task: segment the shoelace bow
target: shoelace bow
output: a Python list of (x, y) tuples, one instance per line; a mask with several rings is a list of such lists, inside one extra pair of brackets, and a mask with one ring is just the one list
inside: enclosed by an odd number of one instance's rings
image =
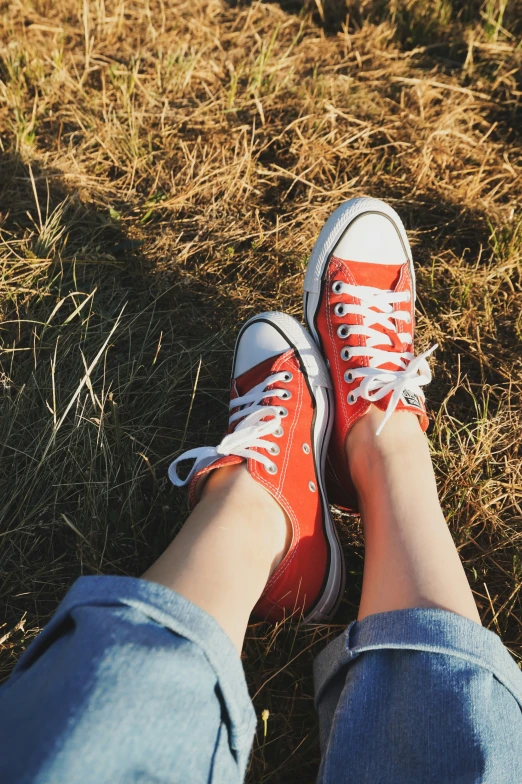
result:
[[(229, 418), (229, 426), (241, 419), (232, 432), (226, 435), (217, 447), (200, 447), (186, 451), (173, 461), (169, 467), (168, 474), (172, 483), (179, 487), (186, 485), (199, 470), (220, 457), (234, 455), (257, 461), (263, 464), (268, 473), (277, 474), (277, 466), (267, 455), (255, 450), (256, 447), (276, 456), (279, 452), (279, 446), (274, 442), (266, 440), (267, 436), (281, 436), (283, 432), (281, 421), (287, 414), (285, 407), (261, 405), (263, 400), (270, 397), (276, 397), (288, 400), (292, 393), (285, 389), (267, 389), (272, 385), (292, 381), (291, 372), (279, 372), (269, 376), (266, 380), (252, 388), (248, 393), (230, 401), (229, 409), (237, 409)], [(177, 467), (180, 462), (193, 459), (195, 461), (187, 477), (182, 480), (177, 471)]]
[[(334, 294), (345, 294), (359, 300), (360, 304), (338, 303), (335, 307), (336, 316), (350, 315), (362, 316), (363, 324), (341, 324), (336, 334), (343, 339), (353, 335), (363, 335), (366, 339), (366, 346), (347, 346), (342, 349), (341, 356), (346, 362), (354, 356), (365, 357), (369, 360), (368, 366), (349, 369), (344, 375), (345, 381), (350, 382), (360, 378), (362, 383), (346, 398), (351, 405), (360, 397), (373, 402), (392, 393), (385, 414), (376, 434), (379, 435), (396, 408), (404, 390), (410, 390), (424, 400), (423, 386), (431, 382), (432, 374), (426, 358), (437, 348), (437, 344), (416, 357), (411, 351), (393, 352), (375, 347), (388, 344), (394, 346), (391, 336), (372, 327), (377, 324), (396, 334), (402, 343), (411, 346), (413, 339), (411, 332), (398, 332), (396, 322), (410, 323), (411, 317), (408, 310), (394, 310), (394, 304), (410, 302), (410, 291), (397, 292), (335, 281), (332, 287)], [(397, 370), (382, 369), (382, 364), (397, 364)]]

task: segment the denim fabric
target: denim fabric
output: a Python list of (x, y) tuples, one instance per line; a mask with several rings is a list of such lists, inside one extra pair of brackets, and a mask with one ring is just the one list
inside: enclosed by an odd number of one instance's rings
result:
[(319, 778), (320, 784), (477, 784), (522, 784), (522, 674), (497, 635), (469, 620), (449, 612), (433, 609), (412, 609), (375, 615), (353, 624), (321, 653), (315, 663), (316, 702), (321, 722), (322, 763)]
[[(91, 577), (79, 579), (61, 604), (53, 620), (23, 655), (10, 680), (0, 689), (0, 778), (3, 784), (201, 784), (237, 784), (243, 780), (256, 722), (239, 657), (231, 641), (212, 618), (177, 594), (156, 584), (130, 578)], [(322, 784), (353, 782), (377, 784), (522, 784), (522, 675), (496, 635), (463, 618), (445, 611), (418, 609), (375, 615), (352, 625), (317, 657), (315, 672), (323, 756), (319, 779)]]
[(210, 616), (179, 595), (160, 585), (126, 577), (90, 577), (77, 580), (50, 623), (23, 655), (9, 680), (0, 690), (0, 779), (3, 784), (118, 784), (122, 782), (194, 784), (208, 781), (231, 784), (243, 781), (254, 732), (255, 718), (238, 653), (228, 636)]

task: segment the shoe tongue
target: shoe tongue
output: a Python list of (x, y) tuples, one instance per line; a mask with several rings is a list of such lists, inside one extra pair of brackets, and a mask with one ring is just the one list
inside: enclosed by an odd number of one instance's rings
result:
[(234, 379), (238, 396), (242, 396), (248, 393), (253, 387), (262, 382), (274, 372), (273, 367), (276, 362), (285, 354), (291, 355), (294, 351), (290, 350), (276, 356), (272, 356), (251, 368), (241, 375)]
[[(350, 271), (356, 285), (366, 286), (394, 291), (399, 281), (404, 264), (384, 264), (349, 261)], [(392, 347), (385, 340), (381, 346), (375, 348), (384, 348), (390, 351), (390, 360), (393, 353), (402, 351), (402, 344), (396, 332), (388, 330), (383, 326), (377, 323), (370, 326), (388, 336), (392, 341)], [(394, 370), (400, 366), (399, 362), (391, 361), (379, 367), (386, 370)], [(348, 345), (360, 345), (359, 336), (353, 335), (348, 340)], [(361, 365), (365, 364), (362, 358), (355, 363)], [(353, 317), (353, 324), (358, 320)]]
[[(425, 416), (426, 409), (425, 404), (421, 397), (414, 391), (406, 388), (401, 392), (395, 411), (408, 411), (415, 414), (420, 417)], [(392, 395), (391, 391), (389, 394), (377, 401), (375, 401), (375, 405), (385, 412), (386, 410)]]
[(350, 266), (350, 271), (354, 278), (357, 285), (368, 286), (384, 289), (394, 290), (399, 280), (403, 264), (385, 264), (361, 262), (344, 261)]

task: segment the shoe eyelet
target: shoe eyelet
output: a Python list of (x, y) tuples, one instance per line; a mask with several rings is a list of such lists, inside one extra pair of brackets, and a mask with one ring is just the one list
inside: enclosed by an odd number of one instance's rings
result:
[(289, 371), (284, 373), (283, 381), (287, 383), (293, 380), (293, 374)]
[(410, 302), (411, 300), (411, 292), (408, 290), (406, 290), (407, 297), (406, 302)]
[(267, 466), (265, 466), (265, 469), (269, 474), (274, 475), (276, 474), (278, 470), (276, 465), (273, 463), (271, 463)]
[(280, 397), (280, 399), (287, 400), (291, 398), (292, 397), (292, 393), (288, 390), (282, 390), (282, 394), (278, 397)]
[(309, 481), (308, 486), (308, 487), (311, 492), (316, 492), (316, 488), (317, 489), (315, 484), (313, 481)]
[(351, 405), (353, 405), (356, 401), (355, 395), (353, 394), (349, 394), (347, 397), (347, 402)]
[(349, 329), (348, 325), (342, 324), (337, 330), (337, 334), (339, 338), (344, 339), (348, 337), (349, 333)]
[(272, 455), (276, 456), (280, 453), (280, 449), (278, 445), (276, 444), (271, 444), (267, 451)]
[(333, 285), (332, 286), (332, 292), (335, 294), (339, 294), (341, 293), (342, 283), (341, 281), (334, 281)]
[(274, 431), (273, 435), (278, 438), (283, 436), (284, 432), (284, 429), (280, 426)]
[(351, 371), (347, 371), (344, 375), (344, 378), (346, 382), (351, 383), (353, 380), (353, 375)]
[(350, 352), (348, 347), (345, 347), (341, 350), (340, 355), (342, 360), (347, 362), (350, 358)]
[(303, 452), (306, 454), (310, 454), (311, 450), (310, 445), (307, 443), (303, 443), (302, 446)]
[(279, 410), (279, 415), (283, 418), (287, 416), (288, 416), (288, 410), (284, 407), (280, 407)]
[(342, 303), (337, 303), (334, 308), (334, 311), (335, 315), (341, 317), (345, 315), (344, 306)]
[(408, 318), (406, 319), (406, 323), (409, 324), (411, 323), (412, 319), (411, 315), (412, 314), (408, 313)]

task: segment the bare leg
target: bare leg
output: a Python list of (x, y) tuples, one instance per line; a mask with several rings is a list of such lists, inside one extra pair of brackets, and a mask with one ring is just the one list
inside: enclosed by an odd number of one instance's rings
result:
[(290, 544), (291, 526), (279, 504), (263, 486), (253, 479), (243, 464), (213, 471), (204, 487), (203, 496), (172, 543), (160, 557), (143, 575), (144, 579), (160, 583), (184, 596), (216, 619), (240, 651), (249, 617), (270, 576), (282, 559)]
[(372, 405), (367, 414), (354, 425), (347, 438), (346, 447), (350, 470), (358, 495), (365, 536), (365, 563), (359, 620), (374, 613), (417, 607), (435, 607), (451, 611), (480, 623), (478, 612), (459, 557), (441, 510), (427, 441), (414, 415), (402, 412), (393, 415), (378, 438), (374, 434), (384, 414)]
[[(359, 619), (378, 612), (415, 607), (439, 607), (481, 622), (457, 552), (440, 508), (427, 442), (414, 415), (398, 412), (390, 420), (379, 437), (374, 435), (383, 414), (374, 407), (350, 431), (346, 446), (352, 476), (360, 500), (366, 543), (365, 569)], [(271, 574), (283, 557), (290, 543), (291, 527), (282, 509), (272, 496), (250, 476), (244, 465), (214, 472), (206, 484), (202, 498), (173, 542), (143, 577), (177, 591), (213, 616), (240, 650), (250, 613)]]

